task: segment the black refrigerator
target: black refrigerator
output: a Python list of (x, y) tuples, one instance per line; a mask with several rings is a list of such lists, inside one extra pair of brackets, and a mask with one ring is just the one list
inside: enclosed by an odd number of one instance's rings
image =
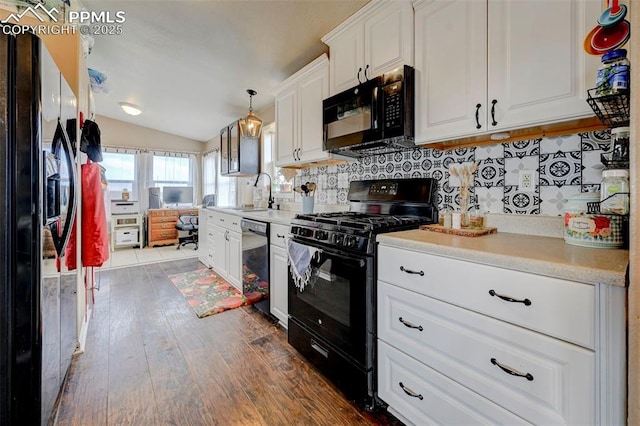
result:
[[(63, 113), (64, 91), (71, 92), (40, 39), (30, 34), (8, 35), (1, 33), (0, 38), (0, 157), (0, 298), (0, 424), (46, 424), (51, 421), (57, 397), (77, 342), (76, 272), (64, 271), (64, 254), (75, 212), (76, 189), (75, 160), (66, 126), (70, 114), (68, 110)], [(51, 250), (44, 250), (48, 242)]]

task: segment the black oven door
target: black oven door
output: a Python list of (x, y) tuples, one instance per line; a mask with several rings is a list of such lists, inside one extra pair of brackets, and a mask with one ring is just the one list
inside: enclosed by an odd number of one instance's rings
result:
[(366, 256), (356, 256), (338, 251), (329, 251), (325, 249), (312, 260), (313, 272), (309, 282), (301, 292), (295, 285), (289, 272), (289, 315), (309, 330), (331, 344), (342, 353), (367, 369), (372, 367), (373, 361), (367, 349), (372, 344), (374, 323), (373, 258)]

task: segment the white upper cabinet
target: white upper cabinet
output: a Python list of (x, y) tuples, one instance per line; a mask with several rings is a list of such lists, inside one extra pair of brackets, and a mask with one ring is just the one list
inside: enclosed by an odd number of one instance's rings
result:
[(415, 80), (416, 98), (415, 102), (416, 142), (435, 141), (486, 130), (487, 62), (486, 48), (487, 28), (486, 15), (487, 5), (485, 1), (451, 0), (427, 2), (416, 8), (415, 21), (416, 53)]
[(306, 163), (328, 159), (332, 156), (323, 150), (323, 101), (329, 94), (329, 79), (328, 60), (327, 55), (323, 55), (311, 63), (285, 81), (276, 92), (276, 166), (300, 166)]
[(361, 82), (403, 65), (413, 65), (413, 9), (409, 1), (375, 1), (368, 4), (322, 39), (330, 48), (330, 71), (331, 95), (341, 92), (355, 86)]
[(551, 2), (491, 0), (487, 1), (443, 0), (428, 0), (416, 3), (415, 43), (416, 50), (416, 143), (427, 143), (589, 117), (593, 114), (586, 101), (586, 92), (594, 83), (600, 58), (585, 54), (582, 48), (582, 40), (595, 23), (599, 13), (599, 2), (595, 0), (567, 0)]

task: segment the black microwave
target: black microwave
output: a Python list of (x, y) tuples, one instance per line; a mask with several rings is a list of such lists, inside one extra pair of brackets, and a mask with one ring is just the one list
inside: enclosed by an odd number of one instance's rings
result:
[(406, 65), (362, 83), (355, 87), (325, 99), (323, 105), (324, 149), (333, 153), (357, 158), (365, 156), (398, 151), (414, 146), (414, 68)]

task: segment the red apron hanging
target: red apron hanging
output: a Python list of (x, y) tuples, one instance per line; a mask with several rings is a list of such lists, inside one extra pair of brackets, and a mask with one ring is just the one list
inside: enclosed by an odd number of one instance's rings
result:
[[(109, 242), (105, 207), (99, 165), (89, 162), (81, 166), (82, 192), (82, 242), (81, 249), (83, 266), (87, 267), (92, 266), (100, 267), (109, 257)], [(77, 268), (76, 251), (75, 220), (66, 252), (66, 266), (71, 270)]]

